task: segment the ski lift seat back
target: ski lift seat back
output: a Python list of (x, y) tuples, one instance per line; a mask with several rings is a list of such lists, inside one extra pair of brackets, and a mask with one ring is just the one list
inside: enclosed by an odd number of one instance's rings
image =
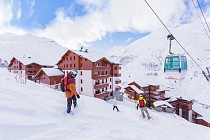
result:
[(165, 60), (164, 68), (164, 72), (172, 71), (176, 72), (176, 71), (180, 73), (183, 71), (186, 71), (187, 69), (187, 60), (186, 56), (180, 55), (170, 55), (166, 57)]

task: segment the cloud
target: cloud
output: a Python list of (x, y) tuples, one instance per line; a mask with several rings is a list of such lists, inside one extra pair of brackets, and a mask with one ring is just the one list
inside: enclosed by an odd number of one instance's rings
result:
[(34, 9), (33, 9), (35, 5), (35, 0), (32, 0), (31, 2), (30, 9), (29, 16), (32, 17), (34, 12)]
[[(43, 29), (39, 28), (34, 29), (31, 33), (38, 36), (42, 36), (50, 38), (56, 41), (62, 45), (69, 48), (77, 48), (82, 44), (85, 46), (89, 46), (90, 42), (93, 42), (101, 39), (108, 34), (111, 34), (115, 32), (129, 32), (140, 33), (151, 32), (162, 26), (159, 20), (155, 16), (143, 0), (81, 0), (77, 0), (75, 5), (81, 5), (81, 7), (84, 7), (85, 14), (81, 16), (81, 15), (71, 18), (65, 10), (66, 8), (61, 8), (56, 11), (56, 17), (50, 21), (46, 28)], [(199, 20), (196, 12), (193, 6), (191, 1), (183, 0), (146, 0), (153, 8), (167, 26), (176, 25), (182, 23), (186, 23)], [(12, 18), (11, 6), (0, 1), (0, 25), (9, 24)], [(20, 34), (26, 32), (24, 29), (17, 28), (11, 27), (7, 27), (7, 31), (16, 32)], [(32, 16), (34, 11), (35, 0), (31, 1), (31, 6), (29, 15)], [(206, 11), (207, 19), (209, 19), (210, 15), (210, 6)], [(130, 42), (130, 39), (126, 40)]]
[(7, 2), (1, 0), (0, 3), (0, 28), (4, 28), (8, 26), (9, 25), (11, 20), (12, 20), (13, 16), (12, 9), (12, 2), (8, 3), (5, 3)]
[(133, 40), (133, 38), (129, 38), (126, 40), (126, 44), (127, 43)]
[[(61, 10), (57, 11), (56, 18), (50, 23), (46, 29), (42, 30), (39, 29), (35, 32), (40, 36), (47, 36), (51, 38), (56, 40), (63, 45), (70, 48), (73, 47), (73, 48), (77, 47), (77, 43), (83, 44), (87, 42), (92, 42), (102, 38), (108, 33), (119, 32), (133, 32), (138, 33), (149, 32), (153, 31), (162, 26), (158, 20), (151, 11), (143, 0), (106, 0), (79, 0), (78, 2), (83, 5), (86, 9), (87, 13), (85, 16), (79, 17), (72, 19), (66, 15), (64, 11)], [(186, 6), (182, 0), (160, 0), (156, 1), (148, 0), (148, 1), (163, 21), (167, 24), (173, 24), (180, 23), (181, 18), (185, 14), (186, 10)]]
[(19, 0), (18, 4), (17, 15), (17, 19), (18, 21), (21, 17), (21, 4)]

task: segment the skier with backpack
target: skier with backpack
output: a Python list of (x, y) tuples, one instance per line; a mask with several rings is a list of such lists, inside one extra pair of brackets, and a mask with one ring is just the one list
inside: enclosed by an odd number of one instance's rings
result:
[(138, 100), (137, 103), (137, 111), (139, 106), (142, 114), (142, 117), (145, 118), (145, 116), (144, 111), (146, 114), (148, 119), (150, 119), (151, 118), (147, 109), (146, 104), (146, 99), (143, 99), (145, 98), (141, 95), (140, 95)]
[(61, 90), (66, 93), (67, 101), (67, 113), (70, 113), (71, 111), (72, 102), (73, 100), (74, 109), (77, 105), (77, 98), (79, 99), (80, 97), (78, 93), (76, 92), (75, 83), (75, 78), (77, 75), (78, 71), (77, 70), (73, 70), (67, 74), (68, 75), (64, 77), (61, 81)]

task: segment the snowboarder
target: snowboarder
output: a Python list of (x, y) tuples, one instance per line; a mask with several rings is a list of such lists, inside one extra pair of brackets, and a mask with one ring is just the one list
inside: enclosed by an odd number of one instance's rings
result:
[(75, 70), (71, 71), (71, 72), (67, 74), (67, 85), (66, 90), (65, 94), (66, 92), (67, 102), (67, 113), (70, 113), (71, 112), (71, 108), (72, 102), (73, 100), (74, 109), (77, 105), (77, 98), (79, 99), (80, 97), (78, 93), (76, 92), (75, 83), (75, 78), (78, 72), (76, 71), (78, 70)]
[(113, 110), (116, 108), (119, 113), (119, 110), (117, 106), (117, 101), (115, 97), (113, 100)]
[(137, 104), (137, 110), (139, 105), (142, 115), (142, 117), (145, 118), (145, 116), (144, 111), (146, 114), (148, 119), (150, 119), (151, 118), (147, 109), (146, 104), (146, 99), (143, 99), (145, 98), (141, 95), (140, 94), (138, 101), (137, 102), (138, 106)]

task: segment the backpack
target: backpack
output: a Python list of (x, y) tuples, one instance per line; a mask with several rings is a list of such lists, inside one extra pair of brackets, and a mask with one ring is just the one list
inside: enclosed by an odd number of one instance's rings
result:
[(61, 81), (60, 88), (62, 92), (65, 92), (66, 91), (67, 83), (67, 76), (66, 76), (62, 78)]

